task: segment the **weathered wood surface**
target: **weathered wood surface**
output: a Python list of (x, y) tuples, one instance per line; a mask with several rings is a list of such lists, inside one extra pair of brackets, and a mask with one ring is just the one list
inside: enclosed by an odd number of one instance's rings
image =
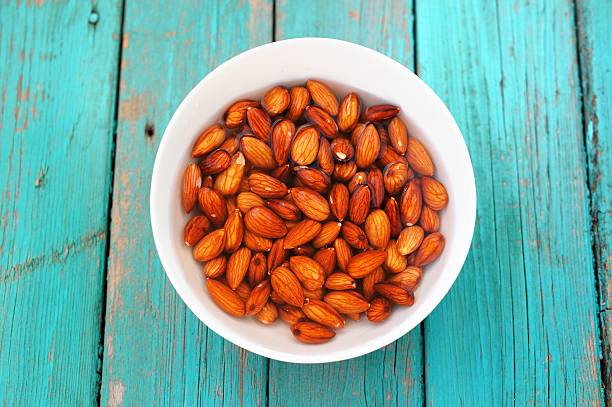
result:
[(576, 9), (583, 96), (583, 123), (587, 157), (587, 174), (589, 184), (594, 255), (594, 262), (599, 284), (600, 315), (602, 327), (602, 346), (604, 362), (603, 366), (605, 398), (608, 405), (612, 405), (612, 180), (612, 56), (610, 44), (610, 23), (612, 19), (612, 1), (578, 0)]
[(443, 302), (425, 322), (425, 378), (427, 403), (442, 405), (602, 405), (595, 277), (591, 244), (591, 225), (582, 127), (580, 83), (576, 45), (574, 8), (571, 1), (471, 1), (451, 2), (417, 1), (417, 67), (419, 74), (447, 103), (464, 134), (474, 165), (478, 195), (478, 217), (471, 253), (457, 282)]
[(125, 6), (119, 100), (119, 108), (108, 281), (101, 401), (103, 405), (266, 405), (267, 360), (232, 345), (210, 331), (188, 310), (167, 279), (158, 259), (150, 228), (148, 203), (150, 178), (158, 143), (166, 125), (177, 106), (190, 89), (207, 73), (225, 60), (246, 49), (272, 40), (272, 4), (268, 1), (203, 2), (195, 1), (153, 1), (144, 8), (141, 2), (128, 0)]
[[(302, 406), (311, 405), (340, 406), (393, 405), (423, 405), (423, 356), (421, 329), (419, 327), (406, 336), (382, 349), (365, 356), (344, 362), (320, 365), (297, 365), (270, 361), (269, 378), (269, 398), (271, 406)], [(411, 1), (390, 3), (383, 0), (330, 2), (325, 0), (309, 1), (297, 1), (283, 0), (276, 3), (276, 40), (310, 36), (337, 38), (361, 44), (385, 53), (411, 69), (414, 65), (413, 14)]]
[[(593, 0), (526, 1), (358, 1), (236, 0), (215, 2), (114, 0), (89, 3), (26, 0), (0, 3), (0, 354), (0, 399), (3, 405), (213, 405), (558, 405), (611, 403), (612, 273), (610, 265), (612, 195), (610, 178), (612, 65), (608, 35), (612, 3)], [(350, 361), (324, 365), (300, 366), (271, 361), (239, 349), (207, 329), (188, 311), (167, 280), (158, 260), (149, 226), (148, 196), (151, 170), (160, 136), (181, 99), (206, 73), (238, 52), (272, 40), (304, 36), (326, 36), (360, 43), (387, 54), (417, 72), (448, 105), (463, 132), (473, 160), (479, 197), (478, 217), (472, 249), (460, 278), (445, 300), (419, 328), (384, 349)]]
[(104, 302), (104, 282), (109, 197), (112, 171), (111, 164), (113, 122), (119, 41), (116, 36), (120, 27), (120, 1), (106, 1), (93, 5), (88, 2), (71, 2), (66, 4), (38, 1), (1, 2), (0, 9), (0, 404), (4, 406), (69, 405), (95, 405), (98, 394), (101, 357), (101, 312)]

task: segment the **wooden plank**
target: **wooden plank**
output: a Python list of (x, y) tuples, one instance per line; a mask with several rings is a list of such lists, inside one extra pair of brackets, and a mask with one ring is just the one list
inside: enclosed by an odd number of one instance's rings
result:
[(114, 101), (118, 47), (117, 34), (120, 23), (120, 1), (109, 1), (93, 5), (88, 2), (59, 3), (38, 1), (17, 1), (14, 5), (3, 1), (0, 7), (0, 401), (2, 406), (19, 405), (92, 405), (98, 396), (100, 330), (103, 296), (108, 200), (110, 188)]
[(157, 146), (164, 128), (177, 106), (191, 88), (207, 73), (225, 60), (242, 51), (270, 40), (272, 33), (272, 3), (268, 0), (245, 2), (153, 1), (144, 8), (139, 1), (126, 2), (121, 69), (121, 81), (112, 218), (104, 356), (101, 401), (103, 405), (148, 405), (266, 405), (267, 360), (232, 346), (210, 331), (188, 310), (167, 279), (159, 262), (150, 230), (148, 198), (150, 178)]
[(582, 0), (577, 2), (578, 40), (581, 64), (581, 79), (583, 92), (584, 125), (586, 149), (588, 160), (588, 175), (591, 204), (590, 212), (593, 225), (595, 265), (599, 280), (600, 309), (601, 314), (604, 367), (603, 376), (606, 402), (612, 405), (612, 324), (612, 228), (612, 181), (610, 177), (612, 170), (612, 107), (609, 103), (612, 97), (612, 56), (610, 52), (610, 42), (609, 27), (612, 20), (612, 3), (603, 1)]
[[(270, 406), (297, 406), (314, 405), (337, 406), (386, 405), (423, 405), (422, 339), (420, 326), (406, 336), (382, 349), (365, 356), (344, 362), (320, 365), (297, 365), (271, 361), (269, 375), (270, 384), (269, 391)], [(330, 2), (319, 0), (310, 2), (281, 0), (276, 5), (276, 39), (310, 36), (318, 36), (342, 39), (362, 44), (386, 54), (409, 67), (413, 67), (413, 48), (412, 33), (413, 25), (412, 2), (358, 1)]]
[(426, 391), (428, 404), (451, 405), (601, 405), (596, 297), (582, 129), (581, 107), (573, 7), (571, 1), (533, 1), (497, 2), (475, 0), (461, 2), (417, 1), (417, 57), (419, 73), (448, 104), (466, 138), (474, 165), (478, 190), (478, 219), (471, 251), (461, 276), (445, 300), (425, 322)]

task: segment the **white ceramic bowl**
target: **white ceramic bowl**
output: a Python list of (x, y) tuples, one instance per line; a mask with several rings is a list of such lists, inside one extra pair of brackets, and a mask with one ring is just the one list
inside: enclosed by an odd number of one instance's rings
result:
[[(343, 41), (318, 38), (304, 38), (271, 43), (247, 51), (222, 64), (203, 79), (185, 98), (168, 124), (158, 150), (152, 178), (150, 201), (152, 229), (159, 256), (169, 279), (180, 296), (199, 319), (214, 331), (235, 344), (260, 355), (287, 362), (306, 363), (332, 362), (360, 356), (385, 346), (408, 332), (422, 321), (444, 297), (459, 274), (469, 249), (474, 227), (476, 207), (475, 182), (469, 154), (458, 126), (444, 104), (424, 82), (399, 63), (373, 50)], [(431, 154), (437, 168), (436, 175), (447, 187), (450, 198), (449, 206), (441, 213), (441, 231), (446, 238), (446, 248), (439, 259), (427, 267), (420, 285), (415, 293), (416, 301), (413, 307), (395, 307), (389, 319), (379, 325), (365, 321), (348, 323), (331, 342), (320, 345), (306, 345), (294, 339), (286, 324), (281, 321), (271, 326), (265, 326), (250, 318), (236, 319), (222, 312), (211, 300), (206, 290), (201, 265), (192, 259), (191, 252), (182, 241), (183, 227), (188, 218), (181, 209), (180, 189), (183, 170), (191, 158), (190, 153), (193, 142), (202, 129), (219, 120), (225, 109), (231, 102), (241, 98), (259, 98), (265, 90), (276, 84), (292, 85), (303, 83), (309, 78), (318, 78), (329, 84), (339, 96), (356, 90), (366, 105), (385, 102), (401, 106), (401, 118), (406, 122), (410, 134), (423, 142)]]

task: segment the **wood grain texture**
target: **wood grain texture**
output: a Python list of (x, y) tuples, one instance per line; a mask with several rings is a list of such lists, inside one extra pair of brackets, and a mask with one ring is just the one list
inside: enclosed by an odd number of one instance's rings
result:
[[(100, 331), (103, 296), (108, 200), (110, 188), (113, 121), (118, 42), (114, 37), (120, 24), (119, 1), (108, 1), (95, 5), (88, 2), (57, 3), (40, 1), (4, 2), (0, 6), (0, 218), (0, 404), (4, 406), (21, 405), (90, 405), (95, 403), (98, 392)], [(87, 22), (95, 12), (98, 18), (95, 24)]]
[(449, 106), (465, 136), (473, 161), (478, 191), (478, 218), (470, 255), (456, 284), (442, 303), (425, 322), (426, 391), (428, 405), (601, 405), (597, 311), (584, 150), (582, 136), (581, 100), (576, 49), (573, 4), (568, 1), (531, 1), (497, 2), (475, 0), (458, 2), (418, 1), (416, 11), (418, 72)]
[(119, 117), (112, 216), (103, 374), (101, 404), (108, 405), (266, 405), (267, 360), (242, 350), (226, 342), (207, 328), (188, 310), (167, 279), (158, 259), (150, 229), (148, 201), (150, 178), (158, 143), (166, 125), (177, 106), (191, 88), (207, 73), (225, 60), (242, 51), (272, 39), (272, 4), (268, 1), (201, 2), (197, 1), (152, 1), (144, 8), (141, 2), (128, 0), (125, 10), (119, 105)]
[[(406, 336), (382, 349), (365, 356), (344, 362), (319, 365), (297, 365), (270, 361), (269, 380), (269, 401), (272, 406), (302, 406), (313, 405), (322, 406), (409, 405), (423, 405), (422, 339), (420, 326)], [(386, 54), (408, 67), (413, 68), (414, 50), (412, 36), (413, 23), (412, 2), (358, 1), (329, 2), (320, 0), (307, 2), (280, 0), (276, 6), (276, 40), (299, 37), (316, 36), (335, 38), (346, 40), (364, 45)]]
[(581, 68), (581, 77), (583, 93), (584, 131), (588, 163), (588, 175), (591, 206), (590, 211), (593, 224), (593, 243), (596, 269), (599, 280), (599, 295), (602, 328), (602, 340), (604, 363), (604, 386), (607, 405), (612, 404), (612, 321), (612, 151), (612, 65), (612, 55), (610, 51), (610, 21), (612, 21), (612, 2), (588, 0), (581, 0), (576, 3), (577, 22)]

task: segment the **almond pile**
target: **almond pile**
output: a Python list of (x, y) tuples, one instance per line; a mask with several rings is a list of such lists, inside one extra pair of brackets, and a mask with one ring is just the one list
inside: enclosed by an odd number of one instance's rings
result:
[(324, 343), (335, 336), (335, 330), (344, 327), (346, 318), (359, 320), (364, 313), (371, 322), (381, 322), (389, 316), (394, 305), (409, 306), (415, 302), (413, 293), (421, 278), (422, 268), (439, 257), (446, 242), (439, 231), (439, 213), (449, 202), (444, 185), (434, 178), (435, 167), (424, 145), (409, 134), (396, 106), (385, 104), (364, 108), (357, 93), (349, 93), (340, 102), (327, 85), (317, 80), (308, 80), (305, 86), (271, 88), (260, 100), (240, 100), (233, 103), (224, 114), (223, 121), (204, 130), (193, 144), (192, 155), (196, 162), (189, 164), (184, 173), (181, 202), (186, 213), (197, 212), (184, 227), (184, 243), (193, 249), (193, 259), (204, 263), (203, 270), (211, 297), (222, 310), (235, 317), (252, 316), (264, 324), (274, 323), (278, 317), (288, 323), (294, 336), (305, 343)]

